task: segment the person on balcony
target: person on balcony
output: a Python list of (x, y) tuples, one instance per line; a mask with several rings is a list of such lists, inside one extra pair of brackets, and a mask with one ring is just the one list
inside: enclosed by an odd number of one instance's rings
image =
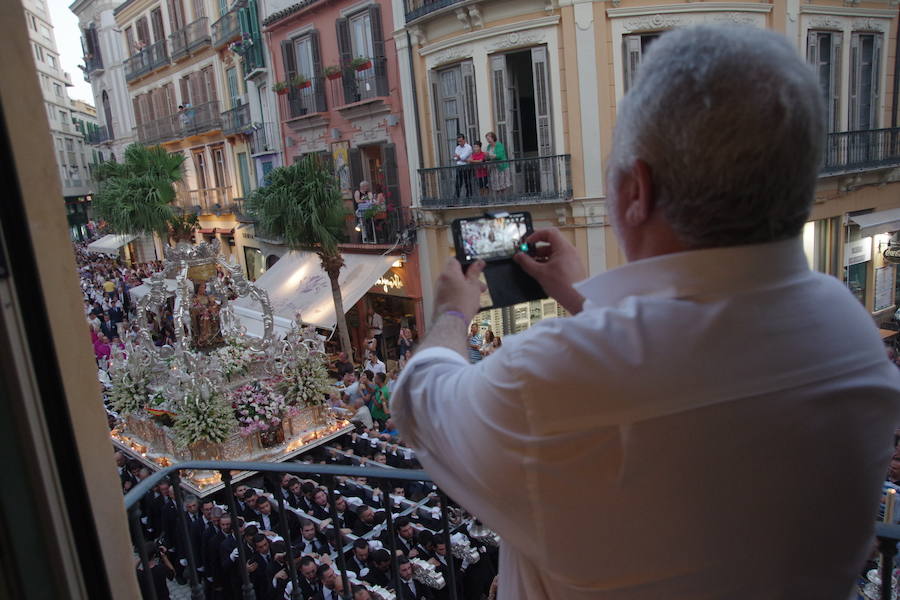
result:
[(475, 178), (480, 195), (484, 196), (488, 193), (489, 183), (489, 177), (488, 168), (482, 164), (487, 160), (487, 156), (482, 147), (480, 139), (473, 142), (473, 152), (468, 162), (476, 165), (474, 172)]
[(483, 261), (463, 270), (450, 260), (434, 287), (435, 316), (428, 334), (402, 374), (392, 396), (392, 414), (403, 438), (439, 487), (501, 536), (499, 600), (807, 598), (845, 600), (873, 543), (874, 520), (900, 414), (900, 373), (887, 359), (873, 318), (838, 279), (810, 270), (801, 238), (815, 195), (825, 133), (824, 104), (814, 71), (781, 34), (750, 26), (702, 25), (663, 33), (644, 56), (634, 84), (617, 106), (617, 121), (607, 169), (607, 207), (612, 226), (630, 264), (586, 278), (579, 252), (558, 229), (536, 231), (527, 241), (546, 242), (535, 257), (519, 253), (514, 260), (572, 315), (543, 321), (506, 339), (489, 360), (469, 365), (466, 329), (479, 309)]
[(493, 161), (490, 177), (490, 188), (496, 192), (502, 192), (511, 187), (512, 183), (509, 168), (507, 152), (503, 143), (498, 140), (496, 134), (492, 131), (485, 133), (485, 138), (488, 142), (485, 152), (488, 161)]
[(473, 150), (471, 146), (466, 141), (465, 135), (459, 133), (457, 137), (457, 145), (454, 151), (453, 159), (456, 166), (455, 185), (454, 197), (458, 198), (462, 187), (465, 187), (467, 199), (472, 196), (472, 170), (468, 166)]

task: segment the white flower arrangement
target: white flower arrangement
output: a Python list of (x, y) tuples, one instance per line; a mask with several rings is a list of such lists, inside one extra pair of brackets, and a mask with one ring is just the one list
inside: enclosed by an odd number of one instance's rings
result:
[(202, 440), (214, 443), (220, 443), (226, 440), (235, 428), (234, 414), (222, 395), (210, 385), (202, 383), (192, 387), (180, 403), (178, 415), (173, 428), (177, 443), (184, 448)]
[(319, 353), (312, 353), (308, 356), (294, 361), (284, 366), (281, 378), (276, 378), (275, 389), (284, 396), (286, 403), (292, 406), (308, 407), (324, 404), (326, 395), (332, 390), (332, 384), (325, 367), (323, 355)]

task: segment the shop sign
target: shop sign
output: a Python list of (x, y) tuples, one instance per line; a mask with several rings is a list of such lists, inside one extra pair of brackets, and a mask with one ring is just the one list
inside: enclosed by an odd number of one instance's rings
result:
[(844, 256), (845, 266), (849, 266), (870, 261), (872, 253), (872, 237), (867, 237), (856, 241), (848, 242), (845, 246)]
[(888, 246), (883, 253), (883, 257), (886, 262), (896, 264), (900, 264), (900, 246)]
[(401, 296), (406, 296), (405, 282), (401, 274), (393, 269), (391, 269), (375, 282), (370, 292)]

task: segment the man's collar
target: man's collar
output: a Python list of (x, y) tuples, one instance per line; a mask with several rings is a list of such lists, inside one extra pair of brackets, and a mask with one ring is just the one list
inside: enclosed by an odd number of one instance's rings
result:
[(761, 244), (703, 249), (663, 255), (636, 261), (600, 274), (575, 284), (575, 288), (584, 296), (588, 304), (599, 306), (614, 306), (626, 298), (633, 296), (668, 298), (686, 298), (717, 295), (722, 292), (731, 293), (798, 276), (810, 271), (800, 238), (792, 238), (784, 241)]

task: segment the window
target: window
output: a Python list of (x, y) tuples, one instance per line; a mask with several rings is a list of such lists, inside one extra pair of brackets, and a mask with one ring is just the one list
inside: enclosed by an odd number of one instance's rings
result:
[(840, 131), (840, 113), (839, 109), (841, 82), (840, 67), (841, 63), (842, 33), (835, 32), (809, 31), (808, 35), (807, 56), (808, 62), (815, 68), (818, 80), (826, 103), (827, 125), (829, 132)]
[(465, 61), (457, 65), (432, 72), (431, 83), (436, 119), (436, 139), (438, 164), (450, 164), (456, 144), (457, 133), (463, 133), (471, 141), (480, 138), (477, 110), (477, 98), (473, 62)]
[(42, 24), (39, 27), (41, 35), (45, 38), (47, 39), (51, 39), (51, 35), (50, 31), (48, 27)]
[(203, 189), (207, 188), (207, 183), (206, 166), (205, 155), (203, 151), (200, 151), (193, 154), (197, 179), (197, 189)]
[(351, 17), (350, 22), (351, 46), (353, 58), (361, 57), (368, 58), (374, 57), (374, 53), (372, 31), (372, 24), (370, 15), (367, 11)]
[[(64, 111), (59, 111), (59, 116), (60, 122), (64, 127), (68, 125), (69, 125), (68, 114)], [(71, 139), (66, 141), (71, 142)]]
[(61, 84), (55, 83), (54, 84), (53, 83), (55, 95), (58, 97), (63, 97), (62, 88)]
[(850, 105), (849, 126), (850, 130), (868, 130), (877, 128), (879, 120), (878, 116), (880, 100), (879, 85), (882, 38), (881, 34), (869, 33), (853, 33), (851, 38), (850, 55)]
[(491, 56), (492, 95), (496, 132), (499, 140), (506, 145), (508, 155), (512, 158), (553, 155), (553, 146), (551, 104), (549, 84), (549, 66), (547, 49), (543, 45), (529, 49)]
[(215, 187), (219, 188), (228, 187), (228, 181), (226, 175), (226, 169), (224, 153), (224, 148), (220, 146), (213, 149)]
[(230, 99), (230, 107), (235, 108), (241, 104), (240, 92), (239, 87), (239, 82), (236, 68), (232, 67), (227, 69), (226, 70), (226, 77)]
[(35, 43), (36, 44), (33, 44), (36, 60), (40, 62), (44, 62), (44, 57), (43, 50), (41, 46)]
[(46, 54), (47, 59), (47, 63), (52, 67), (55, 68), (57, 67), (57, 62), (56, 57), (50, 54)]
[(102, 93), (101, 101), (107, 132), (109, 139), (113, 139), (115, 138), (112, 121), (111, 108), (107, 91), (105, 89)]
[(643, 55), (654, 41), (662, 34), (658, 32), (623, 36), (624, 78), (624, 91), (628, 91), (633, 84), (635, 78)]
[(151, 13), (151, 23), (154, 42), (158, 42), (165, 39), (165, 34), (162, 15), (161, 8), (157, 7)]
[(314, 65), (312, 41), (310, 36), (306, 36), (295, 41), (294, 45), (295, 50), (297, 73), (308, 79), (312, 79), (316, 75)]
[(67, 137), (65, 141), (66, 145), (66, 150), (70, 152), (74, 152), (74, 144), (72, 139)]
[(126, 40), (126, 50), (127, 54), (131, 55), (137, 52), (137, 49), (134, 36), (134, 30), (132, 26), (127, 26), (124, 32)]

